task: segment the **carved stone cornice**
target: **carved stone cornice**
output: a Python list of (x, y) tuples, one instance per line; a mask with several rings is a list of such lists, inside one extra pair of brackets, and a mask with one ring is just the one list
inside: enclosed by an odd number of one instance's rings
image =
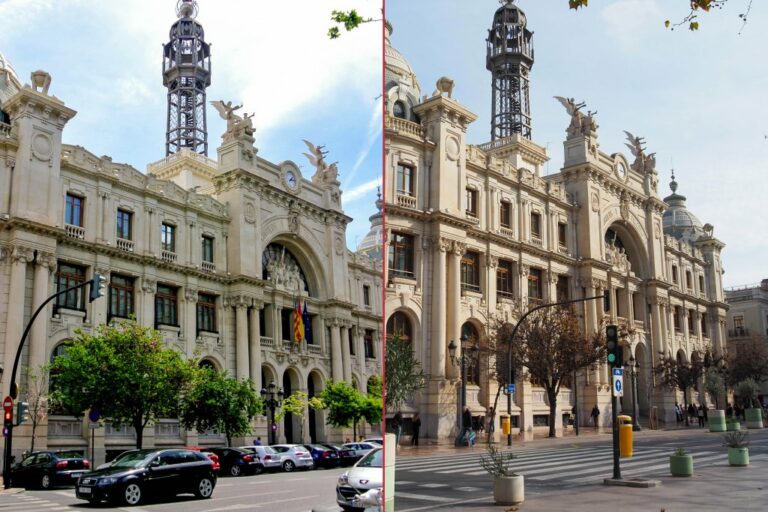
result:
[(437, 247), (440, 252), (444, 252), (446, 253), (452, 249), (453, 245), (453, 241), (447, 238), (441, 237), (438, 242), (438, 246)]
[(50, 271), (53, 271), (56, 267), (57, 263), (57, 259), (54, 253), (46, 252), (42, 251), (38, 251), (36, 255), (35, 260), (36, 264), (42, 267), (46, 268)]
[(523, 277), (527, 277), (530, 273), (530, 266), (526, 264), (519, 264), (518, 267), (519, 275)]
[(148, 278), (142, 278), (142, 282), (141, 287), (144, 293), (152, 294), (156, 293), (156, 284), (157, 284), (156, 280)]
[(10, 259), (12, 263), (20, 263), (25, 264), (34, 262), (34, 250), (28, 247), (19, 245), (13, 245), (11, 248), (11, 252)]
[(499, 257), (494, 255), (488, 255), (486, 259), (486, 263), (488, 268), (494, 269), (497, 268), (499, 261)]
[(187, 302), (197, 302), (198, 298), (198, 291), (196, 288), (186, 287), (184, 293), (184, 300)]
[(453, 254), (456, 256), (460, 257), (464, 256), (467, 250), (467, 244), (463, 242), (458, 241), (454, 241), (453, 244)]

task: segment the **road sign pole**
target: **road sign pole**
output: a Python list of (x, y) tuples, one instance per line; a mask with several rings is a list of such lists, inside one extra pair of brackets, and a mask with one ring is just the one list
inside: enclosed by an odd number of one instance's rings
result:
[(620, 451), (618, 433), (619, 433), (617, 415), (618, 401), (617, 390), (614, 384), (611, 391), (612, 399), (612, 420), (613, 454), (613, 480), (622, 480), (620, 466)]

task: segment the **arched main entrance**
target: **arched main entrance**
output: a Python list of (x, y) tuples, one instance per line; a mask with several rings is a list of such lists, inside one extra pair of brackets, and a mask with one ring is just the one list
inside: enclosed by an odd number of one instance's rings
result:
[[(324, 417), (324, 413), (309, 406), (308, 417), (310, 443), (316, 443), (326, 440)], [(309, 399), (320, 395), (323, 389), (323, 379), (317, 370), (313, 370), (309, 375), (307, 381), (307, 394)]]

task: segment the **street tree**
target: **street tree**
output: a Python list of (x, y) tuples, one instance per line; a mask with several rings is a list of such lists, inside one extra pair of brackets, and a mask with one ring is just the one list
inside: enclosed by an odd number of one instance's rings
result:
[(425, 381), (424, 373), (421, 364), (415, 356), (411, 343), (403, 339), (399, 334), (396, 333), (392, 336), (387, 338), (385, 346), (385, 355), (384, 400), (388, 410), (396, 411), (424, 387)]
[(753, 378), (748, 378), (735, 384), (734, 389), (734, 393), (741, 403), (743, 408), (748, 408), (759, 407), (758, 395), (760, 388), (758, 383)]
[(716, 367), (712, 366), (706, 369), (705, 374), (704, 387), (706, 392), (715, 399), (715, 405), (716, 409), (720, 409), (720, 398), (725, 394), (725, 382), (720, 372)]
[[(511, 347), (513, 366), (527, 373), (532, 383), (544, 388), (549, 404), (549, 437), (555, 437), (555, 422), (557, 406), (557, 397), (563, 384), (569, 384), (575, 372), (591, 367), (605, 358), (605, 339), (601, 330), (589, 336), (585, 333), (572, 307), (562, 306), (554, 306), (533, 312), (519, 326), (514, 339), (510, 338), (514, 327), (511, 323), (503, 323), (496, 328), (496, 332), (492, 335), (496, 344), (497, 377), (502, 384), (509, 380), (506, 364), (507, 352)], [(506, 375), (499, 375), (503, 369)], [(518, 310), (517, 317), (522, 316)]]
[(695, 358), (690, 362), (686, 362), (679, 358), (664, 355), (664, 353), (660, 353), (659, 363), (653, 370), (659, 378), (661, 383), (671, 389), (678, 389), (683, 393), (685, 426), (689, 426), (689, 420), (687, 412), (688, 406), (688, 390), (695, 387), (704, 374), (705, 366), (702, 360)]
[(65, 352), (54, 360), (50, 372), (55, 382), (53, 397), (62, 407), (76, 415), (81, 415), (88, 409), (97, 409), (102, 417), (118, 427), (125, 425), (132, 426), (136, 433), (136, 447), (141, 449), (143, 441), (143, 430), (149, 423), (159, 418), (172, 417), (177, 414), (180, 395), (191, 377), (194, 368), (175, 350), (165, 347), (159, 332), (130, 320), (122, 320), (110, 325), (99, 325), (92, 335), (79, 330), (76, 337), (67, 344)]
[(281, 404), (280, 409), (275, 415), (275, 422), (278, 423), (284, 419), (288, 413), (299, 420), (299, 439), (304, 441), (304, 417), (309, 409), (321, 409), (323, 405), (322, 401), (317, 397), (309, 397), (306, 392), (299, 390), (294, 392), (290, 395), (284, 398)]
[(732, 386), (747, 379), (752, 379), (758, 383), (768, 380), (768, 347), (763, 339), (757, 337), (749, 340), (734, 343), (729, 353), (729, 358), (727, 366), (728, 383)]
[(371, 424), (375, 424), (381, 421), (382, 402), (381, 398), (374, 395), (365, 395), (360, 393), (351, 385), (344, 381), (330, 381), (323, 390), (319, 397), (322, 402), (322, 408), (327, 410), (327, 416), (326, 423), (338, 428), (346, 428), (353, 427), (353, 434), (357, 439), (357, 423), (364, 419)]
[(196, 428), (199, 432), (213, 430), (224, 433), (227, 440), (227, 445), (231, 446), (233, 437), (243, 436), (251, 432), (251, 422), (254, 417), (264, 411), (263, 402), (254, 389), (253, 382), (248, 379), (239, 380), (223, 371), (208, 367), (197, 368), (181, 400), (179, 419), (187, 429)]
[(49, 365), (42, 365), (37, 368), (28, 368), (26, 373), (27, 379), (26, 399), (29, 405), (29, 415), (31, 423), (31, 444), (30, 451), (34, 453), (35, 449), (36, 432), (39, 425), (44, 422), (53, 404), (49, 384)]

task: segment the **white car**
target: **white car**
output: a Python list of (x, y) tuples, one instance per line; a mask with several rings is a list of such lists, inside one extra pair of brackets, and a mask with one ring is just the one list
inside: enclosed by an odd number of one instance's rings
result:
[(308, 470), (314, 468), (314, 462), (311, 454), (303, 445), (289, 444), (270, 445), (270, 447), (283, 457), (282, 462), (282, 467), (284, 471), (291, 472), (298, 468)]
[(238, 448), (258, 455), (263, 465), (265, 470), (278, 470), (283, 468), (283, 455), (279, 453), (270, 446), (244, 446)]
[(383, 438), (367, 438), (369, 439), (364, 439), (364, 441), (362, 442), (376, 444), (383, 447), (384, 443)]
[(342, 445), (342, 449), (348, 450), (354, 452), (356, 458), (359, 459), (365, 456), (372, 450), (377, 448), (381, 448), (381, 445), (376, 444), (367, 442), (359, 442), (357, 443), (347, 443)]
[(337, 485), (337, 502), (345, 512), (361, 512), (367, 509), (362, 506), (367, 500), (361, 500), (362, 495), (371, 490), (377, 490), (380, 497), (380, 490), (383, 486), (383, 450), (380, 446), (372, 450), (351, 468), (340, 476)]

